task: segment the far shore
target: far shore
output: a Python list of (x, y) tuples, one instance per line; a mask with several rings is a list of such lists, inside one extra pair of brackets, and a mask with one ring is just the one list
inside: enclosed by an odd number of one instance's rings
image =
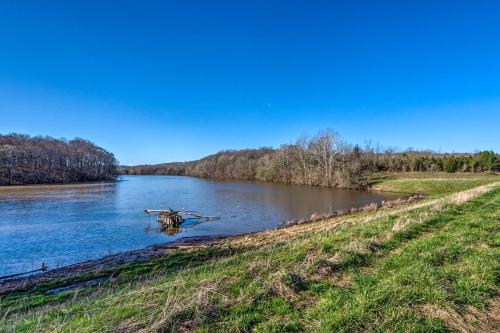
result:
[[(444, 172), (378, 172), (367, 177), (368, 183), (365, 188), (357, 189), (353, 189), (338, 187), (325, 187), (328, 188), (353, 190), (401, 193), (410, 194), (419, 194), (419, 192), (394, 190), (388, 187), (381, 187), (377, 185), (380, 180), (390, 179), (393, 181), (423, 181), (427, 180), (432, 181), (461, 181), (482, 180), (486, 178), (498, 176), (498, 173), (490, 172), (481, 172), (477, 173), (465, 172), (446, 173)], [(61, 183), (27, 184), (5, 185), (0, 185), (0, 191), (11, 190), (36, 189), (53, 189), (73, 187), (86, 187), (93, 186), (112, 185), (119, 181), (119, 176), (174, 176), (172, 175), (138, 174), (118, 174), (116, 179), (110, 180), (92, 181)], [(276, 183), (271, 181), (234, 179), (202, 178), (211, 181), (246, 182), (253, 182)], [(288, 185), (307, 186), (318, 186), (316, 185), (294, 184)], [(190, 177), (199, 178), (201, 177), (183, 175), (177, 177)], [(408, 177), (408, 175), (414, 175), (414, 178)], [(437, 174), (441, 175), (441, 178), (436, 177)], [(289, 184), (287, 183), (278, 183), (281, 184)], [(457, 177), (459, 175), (462, 177)]]
[(74, 187), (86, 187), (93, 186), (112, 185), (118, 180), (116, 179), (114, 180), (93, 181), (83, 182), (61, 183), (34, 184), (12, 185), (0, 185), (0, 191), (5, 190), (13, 190), (34, 189), (32, 188), (41, 189), (52, 189)]

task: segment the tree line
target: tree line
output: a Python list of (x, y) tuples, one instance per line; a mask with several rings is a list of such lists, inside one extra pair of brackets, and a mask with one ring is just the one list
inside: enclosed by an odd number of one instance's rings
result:
[(411, 149), (401, 152), (391, 149), (382, 151), (371, 148), (363, 151), (363, 155), (366, 161), (366, 168), (371, 171), (410, 172), (445, 172), (449, 173), (462, 172), (496, 172), (500, 171), (500, 156), (492, 151), (482, 151), (471, 154), (459, 153), (438, 153), (431, 151), (416, 151)]
[(500, 158), (493, 151), (486, 151), (473, 154), (443, 154), (430, 151), (416, 151), (411, 149), (401, 152), (394, 149), (382, 149), (368, 144), (363, 147), (346, 143), (332, 130), (324, 130), (313, 136), (302, 136), (295, 143), (281, 145), (278, 149), (268, 148), (223, 151), (195, 161), (179, 163), (168, 163), (155, 165), (123, 166), (118, 169), (121, 174), (140, 175), (184, 175), (208, 178), (225, 179), (258, 180), (288, 183), (348, 188), (364, 188), (366, 176), (371, 173), (388, 171), (393, 172), (413, 171), (418, 172), (440, 171), (451, 172), (473, 172), (498, 171)]
[(39, 136), (33, 137), (20, 134), (10, 134), (8, 135), (0, 135), (0, 185), (33, 184), (60, 183), (107, 180), (115, 179), (117, 175), (117, 169), (118, 163), (113, 154), (85, 139), (77, 138), (70, 140)]

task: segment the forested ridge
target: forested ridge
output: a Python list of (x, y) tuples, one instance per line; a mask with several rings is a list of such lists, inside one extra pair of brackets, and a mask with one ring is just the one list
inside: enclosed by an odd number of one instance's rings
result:
[(278, 149), (268, 148), (223, 151), (195, 161), (158, 164), (154, 165), (122, 166), (118, 169), (121, 174), (140, 175), (183, 175), (207, 178), (226, 179), (257, 180), (348, 188), (364, 188), (366, 175), (375, 172), (428, 172), (443, 171), (451, 173), (456, 172), (494, 172), (500, 169), (500, 156), (491, 151), (484, 151), (471, 154), (457, 153), (438, 153), (431, 151), (384, 149), (368, 144), (363, 147), (348, 144), (340, 139), (335, 131), (325, 130), (312, 137), (303, 136), (294, 143), (281, 145)]
[(18, 134), (0, 135), (0, 185), (63, 183), (116, 179), (117, 173), (135, 175), (181, 175), (219, 179), (256, 180), (347, 188), (364, 188), (367, 174), (378, 172), (428, 172), (443, 171), (451, 173), (456, 172), (500, 172), (500, 156), (491, 151), (483, 151), (470, 154), (458, 153), (438, 153), (431, 151), (384, 149), (368, 144), (363, 147), (346, 143), (333, 130), (324, 130), (313, 136), (302, 136), (294, 144), (285, 144), (276, 149), (268, 147), (256, 149), (226, 150), (195, 161), (168, 163), (153, 165), (119, 166), (113, 154), (85, 139), (77, 138), (70, 140), (38, 136), (34, 137)]
[(42, 184), (55, 183), (66, 183), (115, 179), (117, 175), (117, 167), (118, 163), (113, 154), (85, 139), (77, 138), (70, 140), (38, 136), (32, 137), (20, 134), (0, 135), (0, 185)]

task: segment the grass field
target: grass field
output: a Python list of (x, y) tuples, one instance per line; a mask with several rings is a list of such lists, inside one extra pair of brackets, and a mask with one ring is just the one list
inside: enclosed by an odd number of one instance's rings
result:
[(403, 173), (386, 173), (376, 174), (370, 177), (369, 182), (372, 188), (376, 190), (393, 192), (425, 194), (432, 197), (436, 197), (448, 193), (466, 190), (467, 189), (496, 181), (500, 178), (498, 175), (492, 174), (464, 173), (409, 172)]
[[(391, 332), (494, 332), (500, 329), (499, 273), (500, 251), (500, 185), (498, 176), (427, 174), (380, 175), (372, 181), (378, 189), (427, 194), (430, 198), (410, 205), (359, 213), (223, 241), (215, 246), (170, 253), (159, 259), (86, 274), (75, 279), (45, 282), (34, 289), (2, 296), (0, 300), (0, 331), (11, 332), (137, 332), (197, 331), (202, 332), (355, 332), (360, 331)], [(66, 291), (53, 295), (47, 294), (48, 290), (96, 277), (107, 277), (105, 281), (95, 286)]]

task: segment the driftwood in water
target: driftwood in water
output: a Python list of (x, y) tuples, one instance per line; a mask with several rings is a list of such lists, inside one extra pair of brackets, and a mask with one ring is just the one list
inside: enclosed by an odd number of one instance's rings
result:
[(167, 210), (145, 210), (145, 213), (149, 214), (152, 213), (156, 213), (156, 221), (163, 227), (174, 227), (176, 228), (180, 226), (184, 221), (185, 220), (183, 216), (180, 212), (181, 211), (174, 211), (171, 209)]
[(211, 216), (203, 216), (197, 212), (181, 211), (175, 211), (170, 208), (167, 210), (162, 210), (146, 209), (144, 212), (148, 214), (156, 214), (156, 221), (159, 223), (161, 231), (165, 231), (170, 234), (175, 233), (182, 224), (187, 220), (195, 220), (198, 222), (206, 221), (215, 219), (219, 219), (219, 217)]

